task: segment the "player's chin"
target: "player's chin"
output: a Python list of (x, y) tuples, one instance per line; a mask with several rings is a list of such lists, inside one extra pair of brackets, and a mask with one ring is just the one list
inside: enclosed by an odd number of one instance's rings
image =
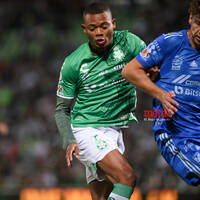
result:
[(96, 47), (97, 50), (102, 52), (107, 50), (108, 48), (109, 47), (104, 45), (100, 45)]
[(195, 40), (196, 46), (200, 46), (200, 38), (198, 37), (199, 38), (195, 38)]

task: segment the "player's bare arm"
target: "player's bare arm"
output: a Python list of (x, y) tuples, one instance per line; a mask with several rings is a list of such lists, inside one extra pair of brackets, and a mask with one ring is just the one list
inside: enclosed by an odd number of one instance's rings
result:
[(126, 65), (122, 71), (122, 76), (126, 78), (126, 79), (137, 87), (143, 90), (160, 101), (161, 101), (164, 109), (166, 110), (167, 114), (172, 115), (176, 113), (174, 112), (177, 112), (178, 103), (173, 99), (176, 96), (171, 93), (172, 92), (167, 92), (163, 90), (154, 84), (148, 76), (146, 72), (144, 67), (138, 62), (136, 58), (134, 59)]

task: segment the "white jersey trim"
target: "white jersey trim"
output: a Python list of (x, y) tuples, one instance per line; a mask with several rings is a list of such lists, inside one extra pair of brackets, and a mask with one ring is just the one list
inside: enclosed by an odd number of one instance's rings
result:
[(67, 97), (57, 94), (57, 96), (65, 99), (74, 99), (74, 97)]
[(164, 39), (171, 38), (169, 37), (183, 36), (183, 33), (181, 32), (170, 32), (172, 33), (162, 34), (164, 35)]

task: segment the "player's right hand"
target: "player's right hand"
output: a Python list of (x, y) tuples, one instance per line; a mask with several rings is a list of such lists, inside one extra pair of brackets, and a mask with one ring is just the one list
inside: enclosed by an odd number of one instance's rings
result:
[(167, 113), (169, 115), (174, 115), (177, 111), (177, 107), (179, 106), (178, 102), (174, 100), (175, 95), (176, 94), (172, 91), (168, 92), (165, 92), (162, 96), (162, 105), (164, 109)]
[(65, 160), (66, 158), (67, 165), (68, 167), (72, 167), (72, 164), (71, 163), (73, 159), (73, 153), (74, 155), (78, 160), (79, 151), (80, 151), (79, 147), (77, 143), (70, 143), (67, 148), (66, 151)]
[(153, 66), (155, 67), (145, 69), (146, 74), (152, 81), (156, 81), (155, 80), (159, 74), (160, 72), (159, 66)]

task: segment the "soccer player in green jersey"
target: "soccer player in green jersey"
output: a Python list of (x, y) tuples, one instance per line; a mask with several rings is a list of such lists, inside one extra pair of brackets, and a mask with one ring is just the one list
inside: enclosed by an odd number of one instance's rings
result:
[[(123, 155), (124, 147), (121, 128), (127, 127), (129, 121), (136, 121), (135, 113), (136, 101), (136, 92), (135, 87), (127, 82), (121, 75), (121, 71), (126, 64), (136, 56), (139, 52), (145, 48), (145, 43), (137, 36), (127, 31), (113, 31), (116, 27), (116, 21), (112, 16), (110, 9), (107, 5), (100, 3), (93, 3), (86, 8), (83, 14), (84, 23), (82, 26), (84, 33), (88, 36), (89, 42), (84, 43), (76, 50), (68, 56), (67, 56), (61, 69), (57, 92), (56, 121), (60, 133), (63, 139), (63, 147), (66, 151), (66, 162), (70, 168), (73, 154), (86, 166), (86, 176), (91, 194), (93, 200), (103, 200), (107, 199), (114, 200), (129, 200), (135, 185), (136, 179), (134, 171)], [(75, 97), (75, 103), (70, 114), (70, 108)]]

